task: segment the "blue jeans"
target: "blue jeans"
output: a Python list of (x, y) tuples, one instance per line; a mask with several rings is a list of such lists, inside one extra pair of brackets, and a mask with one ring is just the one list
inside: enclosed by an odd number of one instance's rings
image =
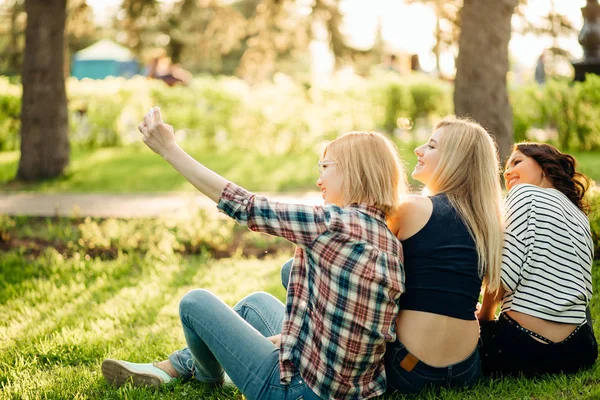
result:
[(434, 367), (418, 361), (414, 367), (410, 372), (403, 368), (400, 363), (409, 353), (405, 346), (401, 342), (397, 341), (389, 344), (386, 349), (385, 361), (388, 391), (406, 394), (412, 394), (417, 393), (427, 387), (432, 386), (440, 387), (467, 388), (476, 384), (481, 374), (481, 362), (479, 353), (477, 347), (471, 355), (461, 362), (444, 367)]
[(281, 275), (282, 284), (286, 290), (288, 286), (289, 282), (289, 278), (291, 270), (293, 263), (293, 258), (285, 262), (280, 271)]
[(279, 361), (279, 350), (266, 337), (280, 333), (284, 314), (284, 305), (268, 293), (260, 292), (251, 294), (238, 303), (233, 309), (207, 290), (199, 289), (187, 293), (180, 302), (179, 313), (188, 347), (169, 356), (169, 360), (183, 379), (194, 377), (201, 382), (218, 383), (223, 381), (223, 368), (242, 393), (249, 399), (277, 399), (294, 400), (305, 399), (315, 400), (319, 397), (306, 385), (299, 374), (294, 375), (289, 385), (280, 384)]

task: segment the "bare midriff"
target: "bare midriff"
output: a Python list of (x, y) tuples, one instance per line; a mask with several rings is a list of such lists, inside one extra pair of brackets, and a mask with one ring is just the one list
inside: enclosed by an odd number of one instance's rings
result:
[[(567, 324), (546, 320), (516, 311), (506, 311), (506, 314), (519, 323), (522, 327), (548, 339), (553, 342), (560, 342), (567, 338), (577, 327), (579, 325), (571, 324)], [(544, 344), (544, 342), (532, 336), (536, 340)]]
[(407, 349), (413, 355), (426, 364), (435, 367), (443, 367), (461, 362), (470, 356), (477, 347), (479, 336), (479, 325), (477, 320), (464, 320), (437, 314), (419, 311), (407, 310), (401, 310), (396, 320), (396, 331), (398, 339)]

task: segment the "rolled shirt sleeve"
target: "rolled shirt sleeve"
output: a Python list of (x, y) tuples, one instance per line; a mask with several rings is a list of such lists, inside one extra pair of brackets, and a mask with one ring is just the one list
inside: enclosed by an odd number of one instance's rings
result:
[(308, 246), (327, 230), (332, 221), (332, 216), (327, 207), (281, 203), (270, 201), (266, 198), (247, 191), (230, 182), (224, 188), (217, 206), (219, 210), (243, 225), (247, 225), (250, 230), (284, 238), (289, 241), (303, 247)]

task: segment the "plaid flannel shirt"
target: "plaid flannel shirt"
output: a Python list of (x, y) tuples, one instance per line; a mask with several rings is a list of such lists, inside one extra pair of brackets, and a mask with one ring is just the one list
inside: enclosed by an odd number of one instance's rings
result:
[(404, 288), (403, 254), (401, 244), (386, 226), (384, 213), (372, 206), (353, 205), (343, 208), (333, 205), (311, 206), (275, 203), (229, 183), (221, 195), (217, 208), (252, 230), (282, 237), (297, 245), (289, 281), (279, 357), (281, 384), (289, 384), (297, 371), (313, 391), (322, 398), (364, 399), (383, 394), (387, 388), (383, 358), (387, 342), (395, 341), (395, 321), (398, 311), (398, 299)]

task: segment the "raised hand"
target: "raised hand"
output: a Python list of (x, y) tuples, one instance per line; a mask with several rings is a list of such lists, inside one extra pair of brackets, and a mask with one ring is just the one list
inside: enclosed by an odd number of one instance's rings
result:
[(159, 107), (153, 107), (144, 117), (143, 122), (138, 125), (138, 130), (143, 134), (142, 141), (152, 150), (163, 157), (171, 150), (177, 147), (173, 127), (163, 122), (162, 119)]

